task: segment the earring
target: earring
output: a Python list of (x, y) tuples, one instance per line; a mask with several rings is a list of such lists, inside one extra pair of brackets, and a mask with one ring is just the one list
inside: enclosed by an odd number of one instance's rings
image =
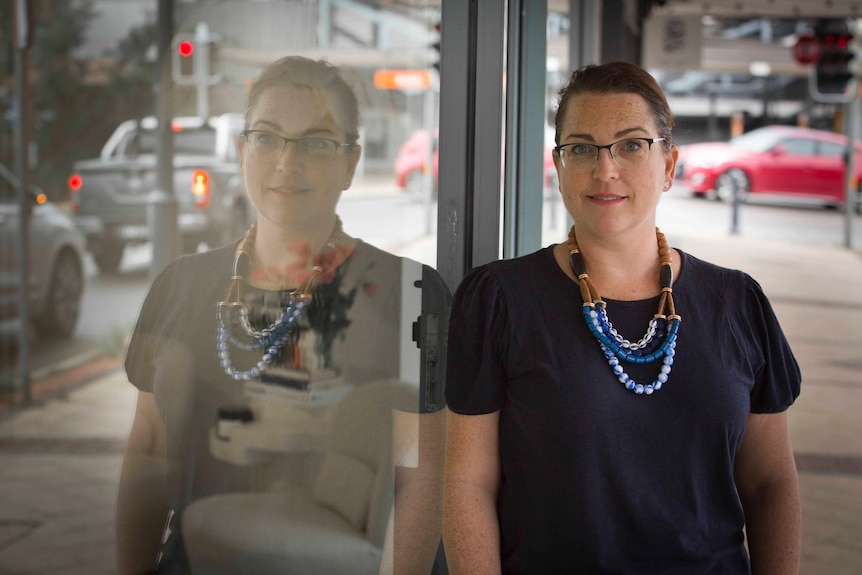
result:
[(670, 187), (670, 183), (669, 181), (665, 181), (664, 186), (665, 189), (668, 189)]
[(345, 190), (349, 188), (351, 186), (351, 182), (350, 180), (346, 180), (344, 184), (344, 188)]

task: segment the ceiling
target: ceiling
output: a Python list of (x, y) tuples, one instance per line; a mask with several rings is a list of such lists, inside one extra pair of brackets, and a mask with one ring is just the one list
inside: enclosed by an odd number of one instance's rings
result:
[(665, 0), (654, 0), (654, 10), (673, 15), (693, 14), (729, 17), (748, 17), (752, 16), (798, 18), (837, 18), (862, 16), (862, 0)]
[[(675, 15), (710, 15), (719, 17), (740, 17), (744, 18), (757, 17), (792, 18), (829, 18), (862, 17), (862, 0), (653, 0), (653, 10), (664, 14)], [(382, 6), (409, 8), (420, 8), (439, 7), (443, 0), (374, 0)], [(548, 10), (559, 13), (568, 13), (572, 0), (548, 0)], [(634, 2), (638, 0), (624, 0), (624, 2)], [(598, 3), (602, 0), (592, 0)], [(577, 0), (587, 2), (591, 0)]]
[[(862, 0), (653, 0), (653, 10), (664, 14), (675, 15), (708, 15), (726, 17), (761, 17), (804, 18), (827, 18), (862, 17)], [(564, 13), (568, 12), (570, 0), (549, 0), (549, 10)]]

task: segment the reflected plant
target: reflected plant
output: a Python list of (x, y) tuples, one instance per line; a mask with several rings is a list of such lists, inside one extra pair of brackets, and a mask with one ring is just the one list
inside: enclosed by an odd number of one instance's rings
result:
[(332, 349), (336, 340), (344, 340), (346, 329), (352, 324), (349, 313), (360, 287), (369, 296), (375, 295), (378, 287), (371, 282), (367, 282), (362, 279), (373, 266), (372, 263), (363, 271), (355, 285), (348, 289), (342, 291), (342, 286), (347, 266), (338, 266), (338, 260), (333, 255), (333, 259), (326, 258), (326, 261), (314, 262), (323, 268), (322, 281), (316, 288), (307, 315), (310, 328), (314, 330), (317, 336), (316, 350), (325, 369), (333, 367)]

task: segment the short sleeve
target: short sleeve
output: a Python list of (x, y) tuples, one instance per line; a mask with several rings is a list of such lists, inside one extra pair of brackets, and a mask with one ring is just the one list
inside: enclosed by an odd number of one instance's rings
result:
[(146, 296), (128, 346), (124, 365), (129, 381), (141, 391), (153, 392), (154, 361), (160, 345), (165, 341), (165, 334), (169, 333), (170, 325), (176, 321), (178, 312), (177, 306), (184, 300), (177, 285), (178, 277), (178, 260), (174, 260), (158, 275)]
[(748, 315), (754, 328), (753, 335), (757, 340), (762, 356), (762, 361), (755, 375), (755, 381), (751, 393), (751, 412), (756, 413), (775, 413), (783, 411), (793, 404), (801, 390), (801, 373), (798, 364), (769, 301), (758, 283), (751, 276), (746, 276), (746, 287), (748, 302)]
[(464, 279), (453, 296), (448, 335), (446, 383), (446, 401), (449, 408), (456, 413), (471, 415), (490, 413), (500, 410), (505, 400), (506, 358), (508, 314), (504, 295), (498, 280), (486, 266), (472, 270)]

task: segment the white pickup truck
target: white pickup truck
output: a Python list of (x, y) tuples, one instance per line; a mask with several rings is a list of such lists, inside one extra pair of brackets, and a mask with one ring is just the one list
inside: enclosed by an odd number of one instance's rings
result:
[[(115, 272), (119, 266), (126, 244), (149, 242), (148, 204), (152, 201), (151, 194), (157, 187), (157, 150), (158, 134), (156, 117), (147, 117), (139, 120), (129, 120), (120, 124), (105, 144), (98, 158), (76, 162), (68, 180), (72, 211), (78, 226), (87, 236), (87, 247), (102, 272)], [(174, 148), (173, 171), (174, 192), (178, 205), (178, 227), (183, 252), (196, 251), (202, 242), (213, 248), (239, 239), (253, 220), (253, 209), (247, 200), (239, 172), (236, 143), (243, 126), (241, 114), (229, 113), (203, 120), (197, 117), (176, 117), (172, 123)]]

